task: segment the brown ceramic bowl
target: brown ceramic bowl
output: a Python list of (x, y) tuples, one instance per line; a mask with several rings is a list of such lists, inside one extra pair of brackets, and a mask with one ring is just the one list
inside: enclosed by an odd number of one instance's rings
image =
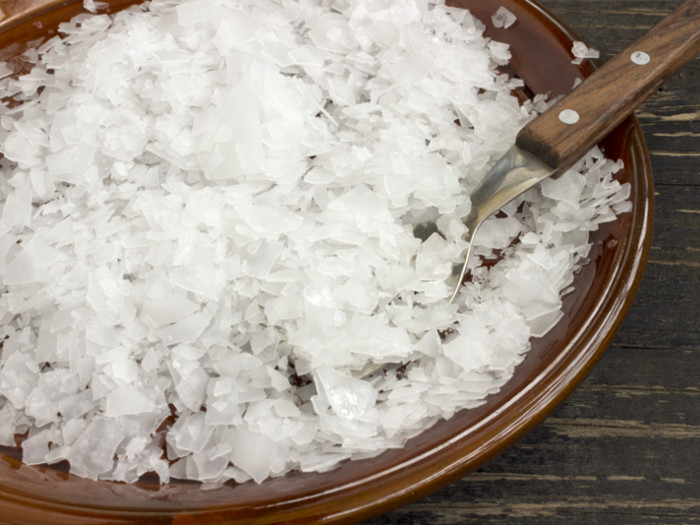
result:
[[(631, 183), (633, 210), (593, 234), (592, 260), (576, 278), (574, 292), (565, 297), (565, 317), (547, 336), (533, 341), (532, 349), (509, 383), (478, 409), (460, 412), (448, 421), (442, 421), (407, 443), (404, 449), (388, 451), (371, 460), (347, 462), (332, 472), (320, 474), (292, 474), (262, 483), (228, 484), (214, 490), (202, 490), (198, 484), (174, 482), (165, 486), (147, 482), (130, 485), (81, 479), (55, 467), (23, 466), (16, 449), (0, 450), (0, 521), (15, 524), (44, 523), (74, 525), (100, 523), (178, 524), (229, 523), (349, 523), (406, 503), (456, 479), (499, 454), (541, 421), (580, 383), (608, 345), (632, 299), (640, 279), (648, 248), (652, 210), (652, 188), (650, 164), (642, 134), (634, 117), (619, 126), (602, 144), (609, 157), (622, 158), (626, 166), (619, 179)], [(566, 93), (577, 76), (590, 74), (594, 66), (586, 62), (582, 67), (571, 65), (569, 51), (574, 35), (560, 21), (532, 0), (457, 0), (456, 5), (469, 8), (485, 22), (501, 4), (518, 16), (516, 24), (507, 30), (489, 28), (489, 35), (513, 45), (512, 71), (524, 79), (532, 92)], [(56, 25), (80, 10), (81, 0), (3, 0), (0, 24), (0, 59), (7, 59), (55, 31)], [(113, 11), (136, 1), (132, 0), (111, 0)], [(23, 66), (15, 60), (17, 70)]]

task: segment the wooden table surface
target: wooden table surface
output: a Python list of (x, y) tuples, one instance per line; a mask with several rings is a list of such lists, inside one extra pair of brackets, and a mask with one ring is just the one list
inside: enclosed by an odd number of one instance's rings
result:
[[(416, 502), (362, 523), (366, 525), (434, 525), (457, 524), (540, 525), (558, 524), (667, 525), (700, 523), (700, 56), (695, 58), (637, 111), (650, 153), (655, 181), (655, 211), (653, 240), (645, 274), (634, 304), (610, 348), (588, 378), (548, 419), (511, 449), (477, 471)], [(628, 45), (682, 2), (678, 0), (540, 0), (541, 4), (553, 11), (607, 60)]]

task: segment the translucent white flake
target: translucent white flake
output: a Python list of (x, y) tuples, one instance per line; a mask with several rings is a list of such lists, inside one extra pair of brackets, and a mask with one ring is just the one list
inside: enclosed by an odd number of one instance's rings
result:
[(584, 42), (579, 41), (575, 41), (572, 46), (571, 52), (574, 57), (571, 63), (577, 64), (581, 64), (584, 59), (597, 59), (600, 55), (599, 51), (586, 45)]
[(500, 6), (492, 16), (491, 19), (494, 27), (499, 28), (508, 28), (514, 24), (517, 20), (517, 17), (510, 11), (506, 7)]
[(342, 418), (354, 419), (362, 416), (375, 405), (377, 392), (368, 382), (342, 374), (329, 367), (322, 367), (317, 370), (316, 377), (318, 385), (333, 411)]

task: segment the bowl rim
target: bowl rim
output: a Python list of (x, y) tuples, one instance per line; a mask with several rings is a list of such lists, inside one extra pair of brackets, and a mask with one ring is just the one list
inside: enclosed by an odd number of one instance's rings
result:
[[(256, 508), (245, 508), (234, 501), (199, 508), (195, 505), (152, 509), (147, 513), (154, 518), (172, 517), (174, 522), (217, 517), (249, 523), (298, 522), (349, 523), (387, 511), (423, 496), (479, 467), (511, 446), (550, 414), (585, 378), (611, 342), (633, 300), (641, 280), (650, 245), (653, 216), (653, 187), (650, 159), (638, 121), (633, 115), (615, 129), (624, 141), (623, 149), (631, 152), (632, 165), (628, 168), (634, 177), (635, 202), (642, 207), (630, 222), (630, 236), (622, 249), (617, 250), (606, 294), (587, 318), (587, 324), (578, 328), (556, 357), (540, 370), (537, 379), (478, 421), (477, 425), (457, 430), (437, 446), (425, 447), (421, 452), (395, 464), (389, 469), (336, 485), (322, 491), (302, 493), (275, 501), (261, 502)], [(52, 516), (102, 516), (125, 522), (145, 513), (147, 509), (110, 506), (89, 507), (46, 498), (46, 494), (30, 494), (14, 488), (0, 477), (0, 511), (3, 505), (40, 508), (45, 520)], [(518, 5), (567, 42), (582, 39), (554, 14), (535, 0), (509, 0), (501, 3)], [(71, 4), (78, 4), (82, 0), (50, 0), (39, 7), (18, 11), (0, 23), (0, 32), (18, 27), (28, 20)], [(6, 462), (18, 461), (3, 453), (0, 458)], [(22, 467), (44, 472), (52, 467)], [(408, 476), (405, 469), (419, 469)], [(475, 440), (474, 435), (484, 436), (483, 440)]]

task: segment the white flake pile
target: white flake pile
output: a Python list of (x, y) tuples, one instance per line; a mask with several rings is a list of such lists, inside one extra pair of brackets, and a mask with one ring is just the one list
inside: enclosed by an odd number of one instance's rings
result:
[[(453, 305), (443, 280), (464, 248), (461, 218), (469, 210), (469, 191), (513, 142), (518, 129), (535, 113), (531, 102), (522, 107), (510, 91), (522, 84), (496, 71), (509, 58), (508, 46), (482, 38), (482, 24), (466, 12), (419, 0), (190, 0), (157, 0), (113, 15), (83, 15), (62, 26), (60, 34), (23, 58), (37, 63), (29, 74), (0, 81), (0, 170), (0, 311), (3, 342), (0, 369), (0, 443), (13, 446), (15, 434), (23, 435), (23, 459), (28, 465), (69, 460), (72, 473), (96, 479), (132, 481), (154, 470), (164, 483), (173, 477), (212, 482), (262, 480), (294, 470), (326, 471), (345, 459), (373, 456), (463, 409), (476, 406), (508, 380), (529, 347), (529, 337), (543, 334), (561, 317), (560, 304), (589, 248), (588, 233), (628, 209), (627, 192), (611, 176), (620, 167), (595, 151), (565, 176), (547, 181), (485, 224), (478, 238), (477, 255), (502, 259), (490, 269), (474, 261), (473, 278)], [(438, 216), (441, 231), (423, 243), (412, 235), (412, 224)], [(363, 379), (357, 376), (368, 364), (404, 363)]]

